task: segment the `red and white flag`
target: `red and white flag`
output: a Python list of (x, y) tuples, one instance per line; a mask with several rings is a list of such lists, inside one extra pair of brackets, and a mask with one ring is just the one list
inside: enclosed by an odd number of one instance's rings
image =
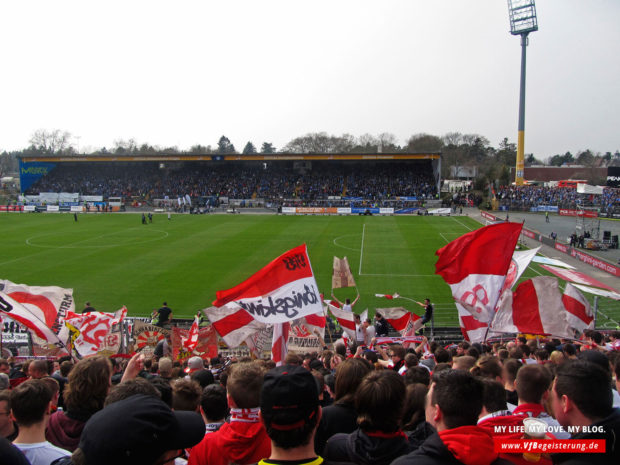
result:
[(388, 344), (395, 344), (416, 343), (418, 344), (424, 341), (424, 336), (402, 336), (400, 337), (379, 337), (375, 338), (377, 345)]
[[(391, 326), (403, 336), (413, 336), (415, 331), (421, 327), (421, 317), (412, 312), (409, 311), (402, 307), (395, 307), (393, 308), (377, 308), (376, 312), (381, 314)], [(409, 333), (411, 334), (404, 334)]]
[[(379, 308), (375, 310), (384, 317), (390, 325), (404, 337), (411, 337), (415, 336), (416, 331), (419, 330), (422, 325), (422, 318), (416, 314), (408, 311), (402, 307), (397, 307), (395, 308)], [(405, 347), (412, 345), (406, 342)]]
[(302, 317), (322, 312), (321, 300), (305, 244), (288, 251), (277, 258), (242, 283), (228, 290), (218, 291), (212, 307), (203, 310), (217, 332), (224, 340), (229, 347), (236, 347), (266, 325), (289, 322)]
[[(456, 303), (458, 311), (461, 331), (465, 339), (470, 342), (483, 342), (490, 333), (486, 322), (479, 321), (473, 317), (471, 313), (458, 303)], [(540, 248), (540, 247), (534, 249), (523, 251), (515, 251), (513, 254), (502, 292), (507, 289), (511, 289), (519, 279), (525, 270), (526, 270)]]
[(66, 289), (54, 286), (30, 286), (22, 284), (16, 284), (7, 280), (0, 280), (0, 312), (18, 322), (33, 331), (37, 336), (50, 344), (54, 344), (62, 347), (65, 341), (59, 340), (59, 334), (63, 326), (65, 317), (69, 311), (73, 312), (75, 308), (72, 289)]
[(324, 339), (325, 335), (326, 320), (325, 316), (322, 312), (318, 314), (307, 315), (301, 319), (295, 320), (291, 323), (291, 327), (296, 334), (310, 335), (315, 336), (317, 331), (319, 333), (320, 337)]
[(573, 333), (569, 328), (566, 318), (566, 312), (559, 289), (557, 278), (546, 276), (540, 276), (525, 281), (518, 285), (515, 291), (505, 291), (498, 305), (498, 309), (491, 325), (492, 330), (498, 332), (511, 332), (545, 335), (551, 335), (559, 337), (573, 337)]
[(198, 344), (199, 327), (200, 317), (197, 315), (189, 331), (186, 339), (182, 337), (182, 344), (186, 351), (191, 354), (194, 350)]
[(247, 339), (254, 335), (258, 331), (264, 329), (267, 325), (258, 321), (251, 315), (243, 309), (239, 307), (235, 304), (218, 307), (210, 307), (203, 310), (213, 327), (224, 341), (228, 347), (233, 348), (237, 347)]
[(483, 342), (489, 333), (489, 324), (478, 320), (472, 316), (473, 315), (458, 303), (456, 304), (458, 312), (461, 331), (465, 340), (471, 342)]
[(328, 300), (323, 300), (332, 314), (337, 320), (349, 340), (350, 339), (356, 342), (356, 327), (354, 317), (354, 313), (349, 311), (344, 310), (335, 306)]
[(80, 314), (69, 312), (64, 322), (65, 326), (68, 331), (69, 338), (71, 345), (81, 357), (98, 354), (105, 339), (109, 334), (112, 326), (119, 323), (126, 317), (127, 311), (126, 307), (123, 307), (115, 313), (91, 312)]
[(399, 297), (399, 296), (397, 293), (393, 295), (387, 294), (375, 294), (375, 297), (381, 298), (385, 298), (389, 300)]
[(594, 319), (592, 310), (588, 301), (578, 289), (570, 283), (566, 283), (566, 287), (562, 296), (562, 301), (566, 310), (566, 318), (569, 326), (581, 333), (586, 329), (594, 329)]
[(273, 327), (272, 354), (272, 359), (276, 364), (276, 366), (280, 366), (284, 363), (288, 350), (288, 340), (290, 328), (290, 322), (286, 322), (284, 323), (274, 324)]
[(217, 307), (228, 306), (235, 306), (246, 311), (253, 318), (266, 324), (284, 323), (308, 315), (322, 312), (321, 301), (305, 243), (283, 254), (253, 275), (249, 279), (230, 289), (217, 292), (213, 305)]
[(494, 310), (505, 282), (512, 256), (522, 228), (522, 224), (506, 222), (487, 226), (466, 234), (448, 244), (436, 252), (439, 258), (436, 264), (436, 273), (442, 276), (451, 289), (454, 299), (477, 320), (486, 323), (490, 322), (494, 314)]

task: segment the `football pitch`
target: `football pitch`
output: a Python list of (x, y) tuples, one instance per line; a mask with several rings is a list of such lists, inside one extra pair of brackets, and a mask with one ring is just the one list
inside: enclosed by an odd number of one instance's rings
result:
[[(111, 312), (127, 305), (129, 316), (147, 316), (165, 300), (173, 310), (175, 318), (192, 318), (197, 311), (211, 305), (217, 291), (235, 286), (285, 251), (305, 242), (320, 291), (330, 296), (333, 256), (347, 256), (361, 296), (355, 311), (401, 305), (422, 315), (423, 308), (403, 299), (390, 301), (373, 295), (398, 293), (402, 296), (420, 301), (429, 297), (436, 307), (436, 325), (459, 325), (449, 286), (435, 272), (435, 251), (460, 236), (483, 225), (467, 217), (410, 216), (406, 217), (234, 215), (173, 215), (170, 221), (164, 214), (155, 214), (152, 224), (141, 225), (141, 214), (81, 214), (77, 223), (71, 214), (30, 214), (4, 214), (0, 217), (2, 252), (0, 259), (0, 279), (31, 285), (54, 285), (73, 289), (78, 312), (88, 300), (97, 310)], [(354, 298), (357, 292), (353, 287), (334, 291), (339, 299)], [(542, 274), (538, 265), (532, 264), (521, 279)]]

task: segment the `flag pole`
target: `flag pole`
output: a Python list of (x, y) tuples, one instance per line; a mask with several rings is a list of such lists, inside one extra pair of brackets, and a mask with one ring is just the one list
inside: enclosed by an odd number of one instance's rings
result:
[(323, 305), (323, 313), (325, 318), (326, 328), (328, 332), (330, 343), (334, 344), (333, 343), (333, 337), (331, 333), (331, 330), (327, 321), (328, 315), (326, 311), (326, 307), (327, 306)]

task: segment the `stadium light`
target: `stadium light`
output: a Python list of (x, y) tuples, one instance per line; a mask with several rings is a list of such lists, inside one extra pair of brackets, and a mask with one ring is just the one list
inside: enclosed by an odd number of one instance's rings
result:
[(524, 132), (525, 110), (525, 88), (526, 66), (526, 49), (528, 42), (528, 34), (538, 30), (537, 18), (535, 4), (535, 0), (508, 0), (509, 16), (512, 35), (521, 35), (521, 68), (519, 109), (518, 132), (517, 155), (516, 162), (515, 185), (524, 185)]

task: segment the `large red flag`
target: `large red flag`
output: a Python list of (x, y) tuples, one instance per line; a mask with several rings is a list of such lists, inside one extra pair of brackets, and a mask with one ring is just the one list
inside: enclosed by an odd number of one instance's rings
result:
[(311, 314), (322, 312), (321, 299), (307, 252), (306, 245), (303, 244), (281, 255), (242, 283), (228, 290), (218, 291), (213, 305), (217, 307), (235, 305), (243, 309), (255, 319), (266, 324), (284, 323)]
[(436, 264), (436, 273), (442, 276), (451, 289), (456, 302), (470, 312), (473, 317), (482, 322), (490, 322), (494, 314), (494, 310), (500, 295), (522, 227), (520, 223), (511, 223), (505, 222), (484, 227), (466, 234), (448, 244), (436, 252), (439, 258)]
[(322, 312), (321, 300), (305, 244), (288, 251), (277, 258), (246, 280), (233, 288), (217, 292), (213, 306), (204, 310), (216, 331), (230, 347), (236, 347), (266, 325), (286, 323), (310, 315)]
[[(467, 341), (474, 342), (482, 342), (489, 334), (489, 326), (487, 322), (482, 322), (473, 317), (471, 313), (464, 307), (458, 303), (456, 303), (458, 311), (462, 334)], [(540, 247), (534, 249), (522, 251), (514, 251), (507, 275), (502, 290), (504, 292), (511, 289), (528, 267), (530, 263), (540, 248)]]

